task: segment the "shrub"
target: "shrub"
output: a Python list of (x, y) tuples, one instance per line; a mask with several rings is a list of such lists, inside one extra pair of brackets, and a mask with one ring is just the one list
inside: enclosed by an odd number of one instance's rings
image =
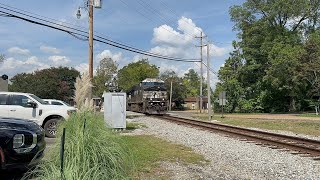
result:
[[(44, 162), (38, 165), (33, 171), (28, 174), (28, 176), (35, 176), (40, 179), (110, 179), (128, 179), (128, 174), (132, 166), (130, 156), (124, 148), (120, 144), (120, 140), (105, 124), (102, 117), (90, 112), (82, 112), (84, 113), (74, 115), (60, 125), (59, 129), (60, 129), (58, 137), (61, 137), (61, 131), (64, 126), (66, 129), (65, 153), (64, 160), (64, 175), (62, 176), (60, 172), (60, 158), (59, 154), (60, 150), (60, 138), (55, 139), (58, 141)], [(84, 130), (84, 119), (86, 119), (86, 124)]]

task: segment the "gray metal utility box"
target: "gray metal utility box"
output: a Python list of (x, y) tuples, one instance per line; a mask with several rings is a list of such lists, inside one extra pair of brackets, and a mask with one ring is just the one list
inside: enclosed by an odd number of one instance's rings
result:
[(104, 119), (107, 124), (112, 128), (119, 128), (123, 129), (126, 128), (126, 93), (107, 92), (103, 94), (104, 100)]

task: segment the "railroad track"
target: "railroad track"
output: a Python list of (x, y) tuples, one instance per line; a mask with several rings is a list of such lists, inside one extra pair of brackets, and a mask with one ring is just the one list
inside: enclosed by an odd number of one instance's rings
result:
[(279, 134), (261, 131), (243, 128), (227, 125), (197, 120), (178, 117), (166, 115), (167, 116), (156, 117), (158, 118), (175, 122), (179, 124), (185, 124), (198, 127), (204, 129), (225, 134), (229, 136), (235, 137), (248, 142), (253, 142), (258, 145), (265, 146), (275, 149), (280, 149), (286, 151), (291, 151), (292, 154), (298, 154), (305, 157), (311, 157), (315, 160), (320, 160), (320, 141), (304, 138), (290, 136)]

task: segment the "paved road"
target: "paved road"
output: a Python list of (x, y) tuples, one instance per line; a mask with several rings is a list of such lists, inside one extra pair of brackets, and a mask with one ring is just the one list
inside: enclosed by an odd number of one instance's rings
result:
[[(20, 180), (23, 176), (24, 172), (23, 172), (19, 170), (13, 170), (9, 171), (0, 171), (0, 180)], [(47, 144), (46, 146), (45, 153), (53, 147), (55, 140), (54, 138), (45, 138)]]

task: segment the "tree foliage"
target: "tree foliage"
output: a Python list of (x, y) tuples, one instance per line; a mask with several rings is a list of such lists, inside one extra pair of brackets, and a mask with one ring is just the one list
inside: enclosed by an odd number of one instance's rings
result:
[(183, 78), (179, 77), (178, 76), (175, 71), (166, 71), (162, 73), (161, 72), (160, 78), (165, 82), (165, 86), (167, 90), (168, 100), (170, 96), (171, 84), (172, 81), (172, 102), (175, 102), (176, 106), (176, 108), (182, 109), (183, 108), (182, 104), (184, 103), (184, 98), (186, 98), (186, 91), (187, 87), (183, 84)]
[(318, 77), (319, 69), (319, 56), (320, 50), (319, 46), (320, 18), (320, 0), (297, 0), (293, 2), (289, 0), (268, 1), (262, 0), (248, 0), (239, 6), (234, 6), (230, 8), (231, 20), (235, 23), (234, 30), (238, 31), (238, 40), (233, 43), (234, 50), (226, 61), (225, 66), (220, 69), (219, 74), (219, 79), (221, 83), (216, 91), (227, 90), (227, 97), (228, 101), (227, 110), (231, 112), (239, 111), (242, 112), (256, 112), (260, 111), (269, 112), (282, 111), (280, 112), (304, 110), (308, 108), (308, 102), (319, 95)]
[(199, 90), (200, 84), (200, 78), (196, 71), (193, 69), (189, 69), (189, 71), (188, 72), (184, 74), (183, 79), (183, 84), (185, 85), (186, 89), (186, 96), (189, 97), (198, 97), (200, 93), (200, 88)]
[(118, 71), (118, 87), (124, 91), (127, 91), (135, 85), (139, 84), (141, 81), (147, 78), (155, 78), (159, 76), (159, 70), (157, 66), (149, 64), (148, 60), (147, 59), (143, 59), (136, 62), (130, 63), (126, 66), (125, 66)]
[(103, 93), (103, 92), (108, 90), (108, 88), (105, 84), (112, 79), (113, 75), (117, 73), (118, 65), (117, 63), (110, 58), (105, 58), (100, 61), (99, 65), (96, 70), (96, 76), (94, 76), (93, 81), (93, 94), (96, 96), (101, 97)]
[(63, 100), (67, 100), (72, 97), (73, 97), (74, 93), (74, 84), (76, 79), (80, 74), (78, 71), (72, 68), (62, 67), (57, 68), (53, 67), (48, 69), (38, 70), (32, 73), (21, 73), (16, 75), (9, 80), (13, 83), (9, 87), (10, 91), (30, 93), (34, 94), (42, 98), (46, 98)]

